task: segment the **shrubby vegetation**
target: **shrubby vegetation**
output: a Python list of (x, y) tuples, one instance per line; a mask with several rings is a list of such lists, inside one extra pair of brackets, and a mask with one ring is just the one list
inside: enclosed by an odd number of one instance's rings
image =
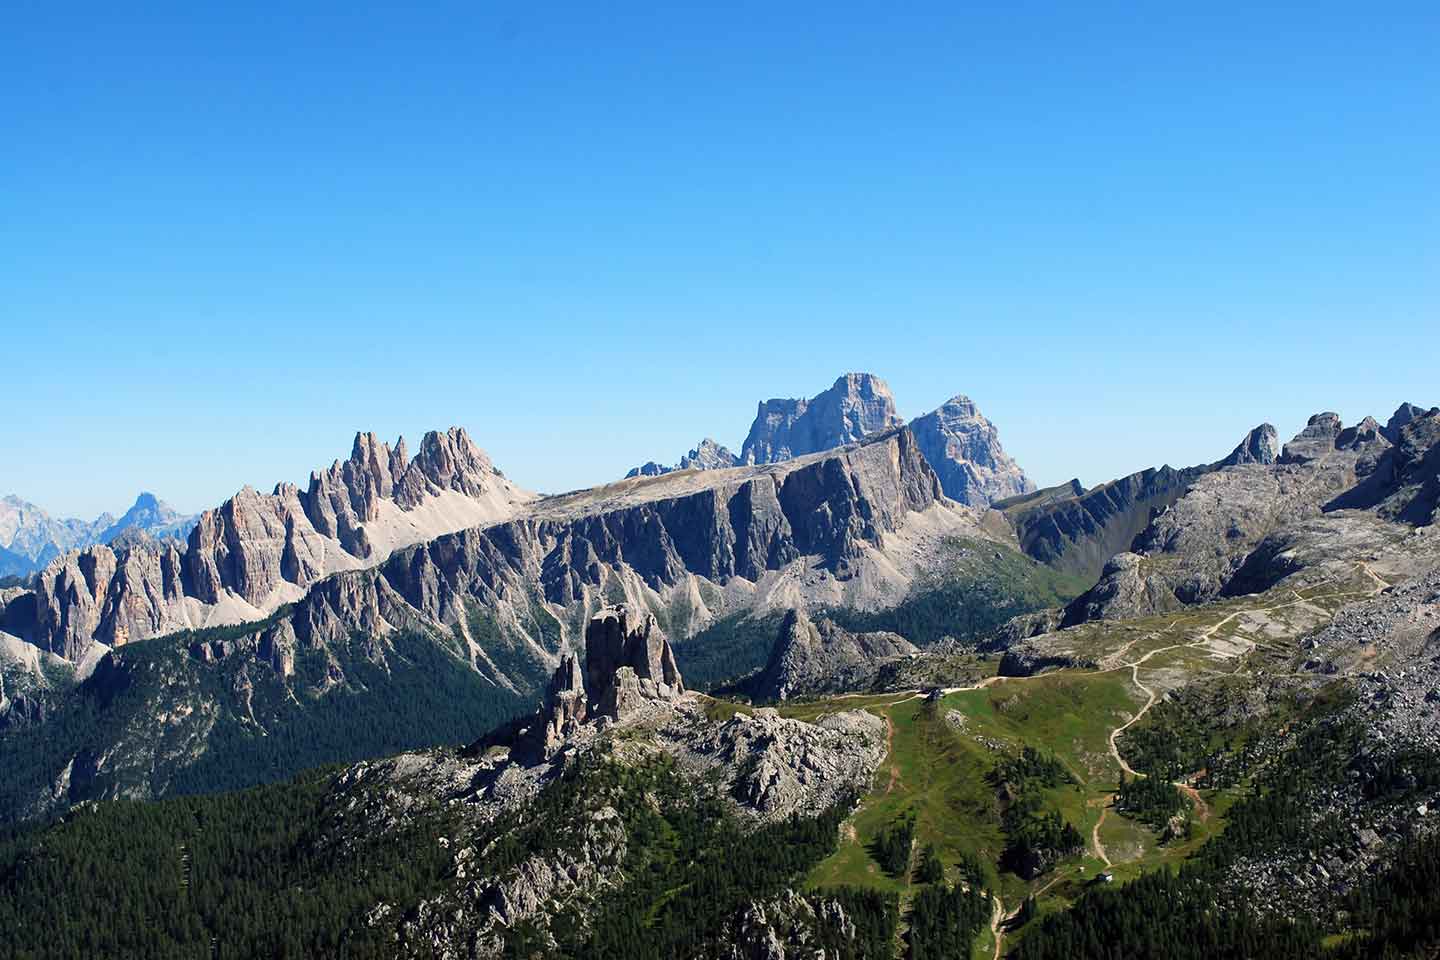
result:
[(1440, 768), (1435, 756), (1403, 755), (1354, 763), (1363, 731), (1355, 722), (1322, 716), (1305, 726), (1290, 746), (1256, 777), (1252, 793), (1229, 808), (1226, 829), (1211, 839), (1177, 872), (1158, 871), (1120, 888), (1092, 888), (1068, 911), (1047, 917), (1021, 941), (1013, 955), (1018, 960), (1110, 960), (1113, 956), (1183, 960), (1224, 960), (1263, 956), (1287, 960), (1352, 960), (1430, 955), (1440, 944), (1440, 836), (1410, 844), (1389, 869), (1352, 894), (1343, 905), (1342, 922), (1259, 914), (1252, 903), (1229, 887), (1228, 870), (1243, 858), (1262, 858), (1276, 850), (1320, 850), (1348, 841), (1348, 829), (1336, 818), (1315, 819), (1305, 796), (1315, 789), (1352, 779), (1371, 797), (1400, 801), (1416, 789), (1430, 789), (1430, 773)]
[(919, 865), (915, 877), (917, 883), (935, 884), (944, 881), (944, 867), (935, 845), (931, 843), (926, 845), (922, 853)]
[(222, 796), (146, 803), (119, 801), (73, 811), (62, 824), (10, 833), (0, 844), (0, 956), (42, 958), (146, 957), (157, 958), (211, 956), (214, 943), (222, 956), (341, 956), (357, 958), (389, 956), (385, 930), (368, 928), (362, 917), (379, 902), (413, 902), (437, 886), (449, 864), (436, 840), (447, 827), (443, 817), (416, 818), (396, 834), (383, 837), (355, 836), (346, 844), (318, 844), (330, 775), (316, 771), (293, 782)]
[(838, 960), (874, 960), (893, 956), (899, 916), (899, 899), (897, 894), (880, 892), (871, 889), (846, 886), (822, 889), (812, 896), (810, 900), (832, 900), (837, 902), (855, 928), (854, 940), (844, 936), (842, 931), (823, 924), (817, 932), (817, 946), (825, 950), (825, 957), (834, 957)]
[(1015, 960), (1109, 960), (1120, 956), (1131, 960), (1245, 960), (1259, 956), (1279, 960), (1313, 960), (1318, 939), (1315, 931), (1300, 923), (1262, 920), (1246, 907), (1220, 909), (1213, 886), (1195, 869), (1184, 869), (1178, 874), (1163, 870), (1148, 874), (1121, 888), (1093, 887), (1072, 909), (1045, 918), (1019, 942), (1011, 957)]
[[(448, 806), (425, 799), (387, 832), (345, 822), (348, 796), (333, 794), (333, 774), (320, 770), (293, 781), (226, 795), (151, 802), (114, 802), (78, 809), (57, 825), (10, 832), (0, 840), (0, 956), (57, 957), (333, 956), (363, 958), (393, 955), (395, 923), (422, 899), (444, 904), (453, 871), (453, 851), (439, 842), (468, 830)], [(818, 816), (747, 829), (717, 793), (681, 773), (666, 759), (636, 766), (602, 759), (575, 764), (523, 810), (465, 840), (481, 852), (476, 875), (499, 876), (527, 859), (576, 842), (587, 821), (581, 813), (603, 803), (619, 812), (626, 832), (622, 869), (629, 882), (602, 897), (587, 926), (562, 913), (553, 930), (563, 955), (599, 958), (667, 958), (711, 955), (743, 904), (780, 894), (834, 848), (848, 802)], [(843, 888), (811, 895), (838, 900), (855, 926), (856, 939), (822, 924), (814, 934), (839, 957), (881, 956), (895, 936), (897, 902), (893, 895)], [(548, 942), (520, 923), (505, 934), (510, 955), (528, 956)], [(383, 903), (391, 912), (371, 913)]]
[(717, 620), (704, 630), (687, 639), (670, 638), (676, 662), (688, 687), (702, 691), (717, 690), (729, 683), (739, 680), (765, 667), (774, 646), (783, 619), (781, 615), (750, 616), (742, 613)]

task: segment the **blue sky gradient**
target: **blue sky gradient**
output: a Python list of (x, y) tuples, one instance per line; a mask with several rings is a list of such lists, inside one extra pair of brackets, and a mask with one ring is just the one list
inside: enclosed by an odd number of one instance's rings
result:
[(119, 511), (143, 487), (188, 510), (214, 505), (245, 482), (266, 488), (344, 455), (357, 428), (416, 439), (425, 429), (461, 423), (520, 484), (550, 492), (602, 482), (651, 457), (670, 463), (705, 434), (738, 447), (760, 398), (814, 394), (847, 369), (880, 373), (912, 417), (964, 391), (998, 424), (1004, 445), (1042, 485), (1078, 476), (1088, 485), (1158, 462), (1185, 464), (1221, 457), (1251, 425), (1268, 418), (1288, 437), (1316, 410), (1384, 417), (1402, 400), (1440, 404), (1440, 8), (1433, 4), (1205, 5), (1192, 11), (1102, 4), (724, 4), (705, 11), (622, 4), (304, 5), (258, 3), (205, 12), (193, 4), (19, 4), (0, 33), (0, 306), (9, 444), (0, 465), (0, 493), (13, 491), (64, 515)]

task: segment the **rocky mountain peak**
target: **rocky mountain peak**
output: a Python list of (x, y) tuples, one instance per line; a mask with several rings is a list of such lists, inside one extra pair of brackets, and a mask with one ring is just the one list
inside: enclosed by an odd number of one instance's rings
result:
[(683, 691), (683, 683), (669, 642), (652, 613), (623, 604), (602, 609), (587, 623), (584, 675), (591, 711), (617, 718), (634, 704), (636, 692), (650, 699), (667, 699)]
[(695, 449), (690, 450), (679, 462), (678, 469), (721, 469), (735, 466), (740, 461), (733, 453), (713, 439), (708, 437), (700, 442)]
[(673, 700), (685, 690), (669, 643), (653, 614), (624, 604), (599, 610), (587, 623), (583, 669), (575, 654), (565, 653), (546, 687), (544, 701), (535, 720), (521, 739), (545, 758), (553, 755), (560, 745), (586, 721), (606, 718), (617, 721), (642, 709), (647, 702)]
[(1275, 427), (1268, 423), (1263, 423), (1250, 431), (1246, 436), (1226, 458), (1220, 462), (1220, 466), (1231, 466), (1243, 464), (1257, 464), (1266, 465), (1273, 464), (1279, 458), (1279, 448), (1278, 433)]
[(668, 467), (657, 462), (650, 461), (629, 471), (625, 475), (627, 479), (638, 476), (658, 476), (678, 470), (696, 469), (705, 470), (731, 468), (741, 463), (733, 453), (713, 439), (706, 437), (694, 448), (687, 452), (674, 467)]
[(1356, 426), (1342, 429), (1336, 439), (1336, 447), (1342, 449), (1358, 449), (1378, 442), (1383, 446), (1390, 442), (1383, 437), (1382, 429), (1374, 417), (1366, 416)]
[(1333, 412), (1321, 412), (1310, 417), (1305, 428), (1300, 431), (1291, 441), (1284, 446), (1279, 462), (1284, 463), (1301, 463), (1317, 459), (1334, 449), (1336, 440), (1344, 426), (1338, 414)]
[(489, 457), (472, 440), (463, 427), (452, 427), (443, 433), (436, 431), (427, 432), (406, 476), (405, 498), (419, 497), (420, 478), (427, 482), (432, 491), (454, 491), (473, 497), (483, 496), (491, 487), (498, 473)]
[(887, 384), (876, 375), (865, 373), (847, 373), (838, 378), (831, 388), (810, 399), (772, 399), (758, 403), (756, 417), (742, 447), (739, 461), (749, 464), (774, 463), (855, 442), (867, 436), (900, 426), (903, 422), (896, 411), (894, 400)]
[(1411, 403), (1407, 402), (1401, 404), (1387, 422), (1382, 431), (1383, 435), (1393, 443), (1399, 443), (1402, 429), (1408, 424), (1420, 418), (1440, 412), (1440, 407), (1432, 407), (1428, 411)]
[(985, 507), (992, 502), (1032, 492), (1036, 487), (1000, 444), (996, 428), (982, 415), (974, 402), (966, 395), (956, 395), (936, 410), (912, 421), (910, 427), (923, 454), (937, 474), (947, 497), (970, 506)]

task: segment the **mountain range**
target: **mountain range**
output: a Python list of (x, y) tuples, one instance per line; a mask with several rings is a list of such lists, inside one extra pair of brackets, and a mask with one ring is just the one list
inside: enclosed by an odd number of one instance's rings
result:
[[(779, 462), (846, 445), (904, 425), (888, 385), (871, 373), (850, 373), (842, 376), (827, 390), (809, 399), (772, 399), (760, 402), (754, 419), (738, 455), (707, 437), (670, 468), (652, 461), (628, 471), (627, 477), (661, 475), (672, 471), (718, 469)], [(974, 507), (1033, 491), (1035, 486), (1001, 447), (996, 430), (968, 397), (958, 394), (936, 410), (909, 423), (927, 461), (936, 472), (946, 497)]]
[[(129, 917), (176, 915), (149, 929), (158, 955), (204, 949), (398, 956), (1180, 956), (1412, 956), (1434, 948), (1440, 904), (1416, 892), (1440, 866), (1440, 800), (1440, 409), (1403, 404), (1384, 422), (1318, 413), (1286, 444), (1268, 422), (1188, 467), (1155, 466), (1088, 488), (1077, 481), (1038, 490), (1001, 448), (996, 430), (963, 395), (907, 424), (881, 379), (850, 373), (810, 400), (764, 400), (738, 456), (707, 440), (671, 468), (650, 465), (600, 487), (543, 497), (515, 487), (460, 427), (425, 435), (415, 455), (361, 432), (346, 459), (265, 495), (249, 488), (195, 519), (184, 540), (138, 533), (164, 516), (159, 504), (138, 504), (132, 529), (54, 555), (29, 584), (0, 589), (0, 822), (27, 824), (0, 859), (0, 943), (20, 953), (128, 952), (129, 921), (89, 924), (80, 903), (118, 889)], [(80, 868), (122, 838), (162, 867), (145, 873)], [(73, 917), (49, 944), (18, 921), (29, 903)], [(220, 889), (263, 903), (299, 903), (287, 917), (225, 913)], [(51, 868), (23, 871), (44, 850)]]
[(118, 520), (108, 512), (89, 522), (70, 518), (54, 518), (42, 508), (13, 494), (0, 498), (0, 577), (28, 577), (69, 551), (94, 545), (111, 543), (127, 531), (134, 531), (158, 539), (182, 539), (195, 524), (197, 517), (182, 515), (150, 493), (142, 492)]

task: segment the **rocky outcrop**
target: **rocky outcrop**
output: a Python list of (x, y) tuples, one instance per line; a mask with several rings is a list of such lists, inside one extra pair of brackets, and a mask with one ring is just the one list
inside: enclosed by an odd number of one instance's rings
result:
[(1399, 444), (1401, 440), (1401, 432), (1404, 427), (1415, 420), (1422, 417), (1440, 414), (1440, 407), (1433, 407), (1427, 410), (1407, 402), (1401, 404), (1387, 422), (1383, 430), (1384, 436), (1394, 444)]
[(685, 690), (671, 648), (652, 613), (622, 605), (603, 609), (591, 619), (586, 628), (584, 673), (591, 709), (618, 719), (626, 708), (634, 704), (635, 696), (668, 699)]
[(679, 462), (677, 466), (678, 470), (695, 469), (724, 469), (740, 464), (739, 458), (724, 446), (707, 437), (701, 441), (697, 447), (689, 451)]
[(1339, 415), (1333, 412), (1323, 412), (1310, 417), (1305, 428), (1294, 438), (1284, 446), (1279, 462), (1287, 464), (1298, 464), (1320, 459), (1333, 451), (1343, 428)]
[(1414, 525), (1435, 524), (1440, 506), (1440, 407), (1413, 418), (1399, 429), (1390, 465), (1389, 483), (1380, 510), (1383, 515)]
[[(859, 956), (864, 947), (857, 937), (857, 927), (837, 898), (820, 895), (805, 896), (788, 889), (768, 901), (750, 903), (731, 922), (723, 939), (725, 946), (719, 956), (731, 960), (826, 960), (833, 956)], [(835, 955), (826, 949), (825, 944), (838, 944)]]
[(761, 402), (740, 454), (740, 462), (747, 464), (774, 463), (849, 444), (902, 425), (889, 389), (883, 380), (869, 373), (852, 373), (841, 376), (830, 389), (810, 399), (774, 399)]
[(650, 461), (629, 471), (625, 475), (627, 479), (639, 476), (659, 476), (673, 471), (695, 469), (699, 470), (722, 469), (736, 466), (741, 462), (732, 452), (712, 439), (707, 437), (691, 450), (673, 467), (667, 467), (654, 461)]
[(1022, 643), (1004, 651), (997, 669), (997, 675), (1004, 677), (1026, 677), (1033, 676), (1048, 670), (1071, 669), (1096, 669), (1096, 663), (1092, 660), (1050, 651), (1043, 643), (1034, 647)]
[(1146, 559), (1132, 552), (1119, 553), (1107, 562), (1096, 585), (1066, 606), (1060, 627), (1097, 620), (1111, 620), (1135, 618), (1176, 609), (1182, 604), (1161, 579), (1146, 576)]
[(918, 653), (918, 648), (897, 634), (887, 632), (853, 633), (841, 628), (828, 618), (812, 621), (802, 610), (794, 609), (786, 613), (766, 667), (748, 688), (751, 695), (760, 700), (781, 701), (798, 696), (869, 689), (887, 663)]
[(162, 632), (167, 628), (181, 629), (186, 623), (177, 612), (183, 598), (183, 555), (172, 540), (147, 548), (137, 547), (117, 553), (104, 544), (69, 554), (51, 563), (39, 576), (34, 594), (34, 623), (15, 626), (20, 635), (35, 637), (43, 649), (77, 663), (96, 641), (113, 647)]
[(1023, 551), (1033, 558), (1065, 572), (1091, 579), (1098, 578), (1109, 559), (1118, 553), (1130, 552), (1155, 518), (1163, 515), (1193, 488), (1200, 478), (1224, 469), (1275, 462), (1275, 429), (1267, 423), (1252, 429), (1229, 456), (1214, 463), (1176, 469), (1167, 466), (1146, 470), (1085, 491), (1076, 480), (1065, 486), (1045, 490), (994, 504), (1014, 529)]
[(1219, 466), (1234, 466), (1244, 464), (1255, 464), (1268, 465), (1276, 462), (1279, 456), (1278, 432), (1274, 426), (1267, 422), (1253, 429), (1229, 455), (1220, 462)]
[[(395, 925), (397, 956), (499, 957), (508, 955), (505, 932), (524, 926), (528, 951), (572, 956), (577, 922), (583, 927), (635, 881), (630, 852), (650, 853), (656, 814), (678, 824), (699, 815), (712, 825), (722, 803), (737, 830), (817, 815), (850, 801), (869, 786), (886, 749), (886, 721), (861, 709), (830, 714), (815, 723), (779, 717), (774, 710), (743, 711), (726, 720), (711, 719), (705, 697), (687, 693), (654, 702), (645, 713), (573, 723), (545, 756), (536, 758), (523, 749), (529, 733), (522, 729), (513, 750), (504, 734), (487, 740), (482, 749), (412, 753), (360, 764), (339, 775), (325, 801), (333, 814), (321, 843), (334, 843), (336, 836), (400, 836), (439, 815), (445, 817), (439, 845), (453, 861), (437, 894), (401, 911), (383, 903), (366, 920), (372, 925)], [(707, 929), (698, 956), (730, 956), (729, 944), (771, 939), (785, 947), (858, 941), (855, 924), (834, 900), (783, 893), (737, 915), (738, 925)], [(551, 688), (567, 698), (580, 677), (573, 659)], [(553, 924), (563, 914), (565, 927)]]
[(740, 712), (721, 725), (693, 728), (675, 748), (720, 770), (729, 794), (759, 819), (772, 821), (797, 814), (811, 817), (868, 788), (872, 774), (886, 753), (886, 721), (861, 709), (827, 714), (812, 723), (782, 717), (773, 708), (761, 708), (748, 713)]
[(1174, 504), (1208, 468), (1195, 467), (1179, 470), (1166, 466), (1142, 471), (1073, 496), (1026, 498), (996, 505), (1014, 529), (1023, 551), (1034, 559), (1068, 573), (1087, 578), (1097, 578), (1112, 555), (1129, 550), (1154, 517)]
[(924, 455), (939, 476), (945, 494), (952, 499), (971, 506), (984, 507), (993, 502), (1033, 492), (1036, 488), (1013, 459), (1008, 456), (1000, 445), (996, 428), (982, 415), (968, 397), (958, 394), (936, 410), (912, 421), (910, 426)]
[[(1061, 625), (1136, 617), (1229, 596), (1258, 592), (1304, 570), (1338, 565), (1333, 576), (1344, 576), (1357, 559), (1373, 556), (1405, 531), (1386, 527), (1396, 521), (1413, 527), (1432, 523), (1440, 488), (1440, 414), (1418, 417), (1399, 429), (1400, 444), (1393, 446), (1373, 417), (1346, 428), (1336, 414), (1316, 414), (1273, 464), (1245, 463), (1206, 472), (1134, 539), (1132, 551), (1120, 554), (1108, 564), (1096, 586), (1065, 608)], [(1025, 629), (1016, 622), (1011, 633)]]
[(628, 720), (654, 702), (674, 701), (685, 689), (670, 644), (652, 614), (623, 605), (601, 609), (586, 625), (583, 668), (576, 654), (566, 653), (551, 678), (538, 713), (516, 737), (520, 756), (547, 761), (568, 740), (574, 740), (583, 724), (607, 718), (613, 721)]

